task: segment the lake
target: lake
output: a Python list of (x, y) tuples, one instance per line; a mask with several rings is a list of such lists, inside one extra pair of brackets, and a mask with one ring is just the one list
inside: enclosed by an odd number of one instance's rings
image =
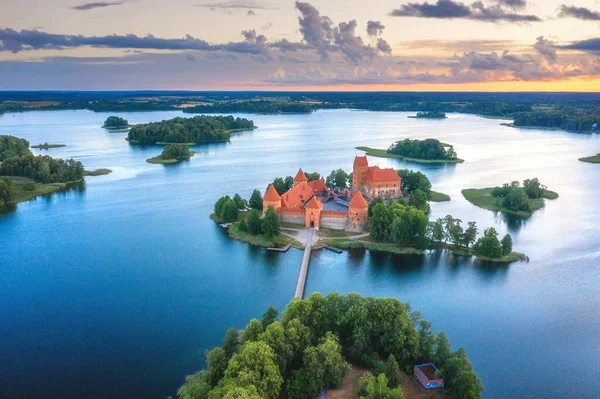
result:
[[(515, 250), (529, 255), (531, 262), (497, 266), (436, 251), (423, 256), (395, 256), (361, 251), (339, 254), (315, 250), (313, 254), (305, 293), (353, 292), (408, 301), (439, 331), (443, 329), (456, 347), (464, 346), (485, 387), (484, 398), (597, 398), (600, 391), (600, 166), (579, 162), (577, 158), (600, 153), (600, 136), (551, 131), (515, 129), (499, 126), (502, 121), (452, 113), (447, 120), (408, 119), (409, 114), (334, 110), (305, 115), (239, 115), (254, 120), (259, 129), (234, 135), (230, 143), (195, 146), (196, 156), (177, 165), (151, 165), (144, 160), (162, 152), (158, 146), (129, 146), (122, 135), (99, 128), (110, 114), (85, 111), (27, 112), (0, 116), (0, 132), (28, 139), (32, 145), (42, 142), (67, 144), (62, 148), (32, 151), (81, 161), (87, 169), (112, 168), (110, 176), (88, 177), (84, 187), (21, 204), (0, 217), (0, 398), (93, 398), (126, 397), (162, 398), (174, 394), (186, 376), (204, 366), (204, 352), (219, 344), (228, 326), (242, 329), (253, 316), (259, 318), (270, 304), (282, 311), (293, 295), (303, 252), (273, 253), (232, 240), (208, 217), (218, 197), (237, 192), (248, 198), (255, 187), (262, 191), (275, 176), (295, 175), (299, 167), (326, 175), (335, 167), (351, 172), (356, 146), (387, 148), (395, 139), (433, 137), (454, 145), (463, 165), (417, 165), (391, 159), (369, 158), (370, 163), (386, 167), (419, 169), (428, 175), (435, 190), (451, 195), (451, 202), (432, 204), (431, 219), (450, 214), (465, 221), (476, 221), (480, 230), (493, 226), (502, 234), (512, 233)], [(526, 220), (495, 213), (472, 206), (461, 196), (461, 189), (488, 187), (535, 176), (561, 196)], [(181, 112), (116, 113), (135, 124), (172, 118)]]

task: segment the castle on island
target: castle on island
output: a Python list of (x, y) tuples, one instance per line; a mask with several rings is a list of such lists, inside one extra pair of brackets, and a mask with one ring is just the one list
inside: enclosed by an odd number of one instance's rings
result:
[(279, 214), (282, 222), (286, 223), (302, 225), (306, 227), (325, 228), (358, 232), (365, 231), (368, 225), (368, 201), (377, 198), (398, 198), (402, 196), (401, 185), (401, 179), (394, 169), (375, 166), (369, 166), (366, 156), (356, 156), (354, 160), (351, 189), (332, 190), (327, 187), (324, 178), (309, 182), (301, 168), (293, 179), (293, 188), (280, 195), (271, 184), (263, 198), (263, 212), (267, 211), (269, 207), (273, 207)]

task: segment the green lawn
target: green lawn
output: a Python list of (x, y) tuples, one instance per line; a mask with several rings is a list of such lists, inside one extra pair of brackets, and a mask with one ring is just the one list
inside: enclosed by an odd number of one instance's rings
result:
[(451, 197), (446, 194), (438, 192), (432, 191), (431, 192), (430, 201), (435, 202), (443, 202), (450, 201), (451, 199)]
[(580, 158), (579, 161), (589, 163), (600, 163), (600, 154), (596, 154), (598, 155), (588, 157)]
[(402, 155), (388, 153), (387, 150), (371, 148), (369, 147), (360, 146), (355, 148), (361, 151), (363, 151), (369, 156), (385, 158), (391, 158), (400, 159), (409, 162), (429, 164), (452, 163), (462, 163), (465, 161), (461, 159), (451, 160), (428, 160), (411, 158), (400, 156)]
[(423, 255), (426, 251), (408, 247), (401, 247), (395, 244), (380, 243), (365, 241), (364, 239), (358, 240), (330, 239), (332, 240), (321, 240), (321, 243), (334, 247), (342, 249), (367, 249), (373, 251), (386, 252), (396, 254), (410, 254)]
[(491, 195), (491, 193), (494, 188), (485, 188), (483, 189), (468, 189), (462, 190), (463, 196), (470, 202), (478, 207), (494, 211), (498, 211), (524, 217), (530, 217), (534, 211), (544, 207), (544, 199), (548, 199), (550, 200), (558, 198), (558, 194), (549, 190), (544, 190), (543, 198), (535, 199), (530, 199), (529, 202), (532, 212), (519, 211), (515, 211), (504, 208), (501, 207), (500, 203), (501, 199)]

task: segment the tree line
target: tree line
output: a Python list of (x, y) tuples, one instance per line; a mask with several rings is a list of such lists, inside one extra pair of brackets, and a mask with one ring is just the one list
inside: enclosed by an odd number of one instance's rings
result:
[(226, 333), (221, 347), (217, 347), (206, 353), (207, 368), (187, 377), (185, 384), (177, 391), (180, 399), (276, 398), (282, 396), (292, 399), (313, 399), (324, 389), (336, 388), (342, 385), (344, 377), (351, 367), (348, 361), (373, 370), (361, 379), (358, 393), (365, 398), (374, 399), (383, 392), (388, 392), (390, 398), (402, 398), (400, 369), (410, 373), (415, 364), (433, 361), (444, 376), (447, 390), (451, 399), (479, 399), (483, 390), (481, 382), (468, 359), (464, 349), (452, 350), (450, 341), (443, 332), (434, 334), (429, 323), (406, 303), (390, 298), (363, 297), (357, 294), (345, 296), (335, 293), (325, 296), (315, 293), (305, 299), (293, 299), (280, 318), (276, 309), (269, 307), (260, 320), (253, 318), (242, 332), (231, 327)]
[(17, 157), (29, 155), (33, 155), (32, 154), (29, 148), (30, 144), (29, 141), (14, 136), (6, 135), (0, 135), (0, 163), (6, 159), (13, 157)]
[(190, 150), (189, 146), (178, 144), (169, 144), (164, 147), (160, 157), (165, 160), (174, 159), (187, 158), (191, 157), (192, 153)]
[(235, 118), (232, 116), (212, 116), (201, 115), (190, 118), (185, 118), (179, 117), (168, 120), (133, 126), (128, 133), (128, 140), (132, 142), (149, 144), (162, 143), (203, 143), (225, 141), (230, 139), (230, 131), (238, 129), (251, 129), (255, 127), (253, 121), (241, 118)]
[(395, 143), (391, 145), (387, 152), (409, 158), (428, 160), (457, 160), (457, 155), (452, 146), (446, 146), (436, 139), (429, 138), (424, 140), (414, 140), (406, 139)]
[(581, 132), (588, 132), (599, 129), (597, 123), (600, 123), (600, 107), (595, 107), (587, 109), (577, 109), (570, 106), (565, 106), (558, 109), (554, 109), (542, 111), (540, 110), (534, 112), (522, 113), (517, 114), (514, 118), (514, 126), (552, 128), (557, 128), (570, 131)]
[(268, 114), (291, 113), (310, 113), (314, 110), (312, 105), (303, 103), (261, 100), (255, 101), (240, 101), (218, 102), (207, 104), (201, 104), (191, 107), (183, 108), (183, 113), (247, 113)]
[(24, 156), (14, 157), (6, 159), (0, 164), (0, 175), (26, 177), (40, 183), (61, 183), (78, 181), (84, 178), (84, 168), (81, 162), (70, 159), (66, 160), (53, 158), (49, 156), (40, 156), (26, 155)]

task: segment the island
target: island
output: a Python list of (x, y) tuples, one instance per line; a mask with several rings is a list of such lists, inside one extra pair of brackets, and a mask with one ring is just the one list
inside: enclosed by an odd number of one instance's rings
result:
[(256, 127), (252, 120), (231, 116), (212, 116), (201, 115), (189, 118), (178, 117), (168, 120), (137, 125), (133, 126), (128, 133), (128, 141), (133, 144), (181, 144), (192, 145), (206, 143), (225, 142), (229, 141), (233, 132), (255, 129)]
[(452, 344), (443, 331), (436, 334), (418, 312), (412, 312), (410, 305), (393, 298), (362, 297), (358, 294), (342, 295), (336, 292), (325, 296), (317, 292), (304, 299), (296, 299), (289, 303), (282, 315), (272, 306), (259, 319), (252, 319), (242, 332), (230, 327), (226, 332), (221, 347), (216, 347), (206, 353), (206, 368), (186, 377), (185, 384), (178, 389), (178, 398), (273, 398), (284, 397), (292, 399), (316, 398), (325, 390), (334, 397), (389, 398), (404, 398), (413, 389), (412, 384), (421, 384), (429, 388), (429, 394), (438, 397), (480, 399), (483, 388), (481, 381), (473, 369), (464, 349), (452, 350)]
[(110, 169), (99, 169), (95, 171), (85, 171), (82, 163), (71, 159), (66, 160), (53, 158), (49, 156), (35, 156), (30, 152), (28, 140), (4, 135), (0, 137), (0, 208), (29, 200), (35, 197), (52, 193), (58, 190), (66, 188), (74, 184), (83, 182), (85, 176), (94, 176), (111, 173)]
[(45, 143), (43, 144), (39, 143), (41, 144), (31, 146), (31, 148), (38, 149), (47, 149), (64, 147), (67, 145), (63, 144), (53, 144)]
[(462, 190), (463, 196), (470, 202), (478, 207), (494, 211), (498, 211), (522, 217), (530, 217), (535, 211), (544, 207), (545, 204), (544, 199), (553, 200), (560, 196), (556, 193), (549, 190), (536, 178), (524, 180), (522, 185), (517, 181), (506, 183), (500, 187), (477, 189), (468, 189)]
[(113, 116), (109, 116), (105, 121), (103, 126), (101, 127), (108, 129), (124, 129), (130, 127), (129, 122), (125, 119), (121, 117)]
[(425, 119), (446, 119), (447, 117), (445, 112), (437, 111), (426, 111), (422, 112), (418, 112), (415, 116), (408, 116), (408, 118)]
[(508, 233), (500, 240), (495, 229), (486, 229), (483, 236), (478, 238), (479, 231), (475, 222), (470, 222), (463, 228), (462, 221), (449, 215), (443, 219), (429, 220), (430, 202), (435, 197), (445, 197), (440, 193), (432, 194), (430, 180), (420, 171), (386, 169), (369, 165), (366, 157), (356, 156), (351, 175), (342, 169), (332, 171), (326, 179), (316, 172), (306, 174), (301, 168), (295, 176), (277, 177), (268, 185), (263, 196), (259, 190), (254, 190), (248, 201), (238, 194), (219, 198), (210, 217), (227, 230), (231, 238), (276, 250), (278, 246), (287, 250), (292, 246), (309, 248), (307, 240), (312, 240), (313, 248), (358, 249), (399, 254), (424, 255), (426, 250), (449, 250), (457, 256), (474, 256), (482, 260), (503, 263), (529, 260), (526, 256), (512, 251), (512, 238)]
[(579, 161), (589, 163), (600, 163), (600, 154), (596, 154), (598, 155), (588, 157), (580, 158)]
[(190, 146), (178, 144), (167, 144), (160, 155), (152, 158), (147, 159), (146, 162), (156, 164), (171, 164), (180, 162), (180, 161), (188, 159), (196, 153), (188, 148)]
[(422, 163), (462, 163), (465, 161), (458, 158), (453, 146), (449, 144), (440, 142), (438, 139), (430, 139), (421, 140), (413, 140), (407, 139), (399, 141), (393, 144), (386, 150), (367, 147), (355, 147), (359, 150), (364, 151), (366, 155), (385, 158), (394, 158), (401, 159), (407, 162)]

